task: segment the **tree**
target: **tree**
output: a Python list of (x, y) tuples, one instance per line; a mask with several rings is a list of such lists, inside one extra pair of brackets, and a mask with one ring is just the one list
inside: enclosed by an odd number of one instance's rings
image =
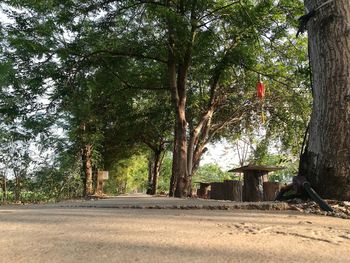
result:
[(66, 144), (59, 147), (56, 146), (56, 151), (51, 161), (50, 159), (34, 171), (33, 182), (30, 190), (41, 195), (41, 201), (58, 201), (64, 199), (82, 197), (85, 185), (82, 184), (80, 166), (81, 160), (77, 159), (75, 154)]
[(110, 170), (110, 177), (105, 186), (106, 192), (110, 194), (122, 194), (130, 192), (144, 192), (147, 188), (147, 159), (145, 155), (140, 154), (136, 154), (132, 156), (133, 157), (118, 160)]
[(220, 182), (225, 180), (232, 179), (233, 174), (226, 172), (222, 171), (220, 167), (216, 164), (205, 164), (199, 168), (193, 179), (197, 182)]
[(15, 201), (21, 201), (21, 192), (24, 186), (29, 174), (29, 166), (32, 162), (30, 155), (29, 145), (29, 141), (23, 138), (27, 137), (22, 134), (17, 132), (11, 131), (6, 137), (2, 134), (1, 140), (0, 157), (0, 166), (4, 180), (5, 185), (6, 184), (6, 180), (11, 177), (14, 179), (13, 187), (14, 193), (14, 197)]
[[(226, 1), (218, 2), (202, 1), (179, 1), (178, 5), (174, 6), (170, 4), (165, 7), (171, 15), (167, 18), (168, 78), (173, 100), (173, 107), (176, 119), (174, 136), (173, 173), (170, 189), (170, 195), (185, 196), (190, 192), (191, 179), (199, 163), (201, 156), (206, 149), (205, 145), (219, 136), (218, 132), (227, 127), (240, 126), (243, 122), (247, 125), (253, 120), (252, 114), (258, 105), (254, 95), (254, 89), (257, 78), (257, 68), (264, 72), (264, 67), (260, 66), (270, 54), (274, 46), (288, 43), (288, 22), (284, 26), (280, 25), (283, 18), (278, 10), (282, 7), (290, 8), (290, 4), (265, 1), (257, 3), (253, 1), (238, 2)], [(296, 74), (295, 60), (289, 59), (289, 67), (284, 67), (281, 61), (278, 66), (288, 74)], [(289, 98), (301, 97), (293, 88), (298, 79), (294, 79), (293, 84), (284, 84), (293, 92), (288, 93)], [(285, 107), (276, 107), (271, 95), (271, 104), (267, 104), (270, 115)], [(269, 59), (271, 69), (275, 70), (276, 57), (281, 58), (282, 56), (274, 55), (275, 59)], [(294, 124), (304, 123), (303, 119), (296, 115)], [(272, 74), (266, 73), (269, 78), (274, 75), (283, 76), (274, 71)], [(280, 105), (287, 104), (281, 95)], [(286, 116), (292, 115), (292, 111), (288, 112)], [(300, 5), (292, 6), (297, 10)], [(298, 85), (299, 89), (304, 85)], [(301, 64), (300, 69), (305, 65)]]
[[(117, 126), (126, 127), (128, 112), (119, 110), (124, 106), (128, 109), (139, 100), (138, 91), (166, 90), (171, 94), (173, 115), (175, 120), (174, 129), (173, 171), (170, 186), (170, 195), (185, 196), (189, 194), (193, 175), (198, 167), (202, 155), (206, 150), (206, 144), (222, 136), (224, 132), (241, 132), (241, 126), (249, 126), (256, 118), (255, 110), (260, 104), (254, 99), (257, 74), (268, 67), (261, 67), (275, 46), (287, 43), (285, 33), (289, 29), (282, 26), (281, 8), (294, 9), (296, 4), (285, 1), (200, 1), (196, 0), (190, 1), (97, 0), (87, 4), (82, 1), (50, 1), (49, 5), (38, 2), (6, 0), (13, 8), (7, 11), (15, 23), (7, 28), (7, 55), (16, 66), (24, 83), (22, 87), (34, 94), (41, 94), (49, 86), (57, 91), (50, 99), (61, 101), (65, 112), (77, 122), (71, 123), (70, 130), (81, 131), (81, 136), (73, 133), (72, 139), (83, 143), (87, 174), (91, 174), (90, 161), (93, 137), (98, 134), (102, 135), (103, 158), (110, 168), (114, 165), (115, 157), (111, 150), (116, 148), (116, 133), (125, 140), (125, 144), (132, 144), (133, 138)], [(284, 98), (281, 94), (288, 93), (290, 99), (297, 92), (281, 91), (274, 85), (278, 94), (265, 104), (269, 112), (279, 114), (285, 120), (291, 119), (289, 113), (281, 114), (285, 103), (281, 102), (278, 107), (274, 107), (274, 100)], [(118, 92), (130, 104), (118, 100), (118, 106), (107, 104), (98, 112), (94, 104), (99, 95), (107, 101)], [(268, 64), (272, 68), (265, 77), (277, 78), (274, 70), (282, 68), (281, 62), (275, 67), (280, 50), (274, 52)], [(285, 74), (294, 74), (292, 65), (285, 70)], [(278, 118), (271, 118), (270, 124), (278, 123)], [(270, 125), (284, 131), (283, 125)], [(92, 192), (89, 179), (87, 192)], [(96, 78), (102, 71), (104, 78)], [(93, 87), (88, 83), (95, 79)], [(78, 99), (78, 105), (74, 105), (74, 99)], [(112, 118), (113, 114), (124, 118)], [(113, 82), (118, 87), (113, 89)], [(97, 91), (94, 96), (90, 91)], [(129, 93), (120, 92), (127, 89)], [(97, 126), (89, 124), (98, 122)]]
[[(66, 1), (64, 6), (53, 1), (47, 10), (39, 3), (23, 2), (23, 7), (30, 10), (30, 15), (14, 11), (17, 24), (12, 31), (17, 38), (10, 38), (12, 45), (23, 48), (32, 54), (16, 52), (17, 58), (27, 61), (35, 55), (59, 67), (66, 63), (72, 67), (65, 70), (74, 78), (85, 64), (101, 62), (99, 66), (111, 69), (111, 75), (115, 75), (128, 88), (138, 87), (140, 82), (143, 88), (152, 89), (161, 88), (170, 90), (175, 118), (174, 140), (172, 194), (185, 197), (189, 191), (190, 183), (194, 168), (198, 166), (200, 157), (205, 150), (205, 145), (223, 125), (231, 123), (232, 119), (239, 119), (242, 112), (236, 111), (237, 115), (228, 114), (229, 119), (217, 125), (212, 134), (209, 133), (213, 117), (225, 100), (224, 90), (233, 87), (224, 81), (226, 72), (233, 65), (240, 65), (243, 60), (249, 66), (250, 56), (254, 50), (255, 39), (253, 26), (248, 21), (249, 13), (256, 8), (251, 2), (243, 5), (238, 2), (224, 1), (215, 2), (209, 1), (134, 1), (97, 1), (90, 5), (80, 5), (72, 1)], [(197, 84), (202, 77), (201, 89), (205, 94), (202, 105), (205, 105), (196, 112), (196, 116), (187, 116), (187, 93), (190, 86), (195, 90), (194, 94), (199, 94)], [(129, 71), (127, 75), (133, 78), (124, 78), (125, 69), (109, 61), (129, 57), (127, 64)], [(207, 60), (208, 66), (201, 69), (206, 73), (200, 76), (190, 69)], [(18, 8), (17, 1), (6, 1)], [(158, 69), (158, 72), (144, 70), (144, 68)], [(269, 3), (263, 12), (257, 12), (257, 14), (267, 13)], [(33, 65), (23, 64), (33, 70)], [(100, 19), (94, 19), (98, 13)], [(19, 31), (28, 33), (19, 35)], [(71, 37), (66, 39), (68, 33)]]
[[(243, 8), (238, 2), (202, 3), (195, 1), (186, 2), (181, 0), (177, 5), (172, 5), (170, 1), (165, 4), (169, 14), (166, 19), (168, 56), (167, 55), (168, 79), (173, 101), (175, 116), (173, 163), (173, 172), (170, 190), (170, 195), (174, 194), (179, 197), (185, 196), (190, 193), (191, 181), (193, 173), (193, 166), (199, 159), (205, 149), (205, 144), (199, 139), (203, 138), (206, 142), (215, 111), (220, 107), (225, 96), (221, 96), (219, 91), (222, 84), (222, 77), (227, 69), (240, 63), (239, 59), (246, 60), (243, 45), (249, 49), (255, 41), (253, 36), (249, 39), (250, 26), (245, 26), (245, 32), (239, 30), (237, 22), (234, 17), (238, 18), (239, 22), (244, 23), (243, 16), (237, 16)], [(204, 83), (203, 87), (208, 98), (199, 116), (189, 116), (187, 110), (187, 95), (192, 83), (188, 81), (193, 73), (191, 69), (195, 64), (197, 55), (201, 59), (201, 54), (208, 57), (213, 56), (212, 64), (206, 76), (202, 75)], [(221, 26), (221, 22), (228, 25), (227, 29)], [(222, 43), (217, 46), (218, 40)], [(215, 39), (215, 34), (220, 36)], [(237, 57), (240, 52), (241, 58)], [(186, 137), (189, 132), (190, 138)]]
[(329, 1), (315, 0), (305, 0), (305, 6), (309, 12), (310, 19), (302, 20), (308, 29), (310, 58), (313, 80), (312, 88), (313, 92), (313, 107), (309, 129), (309, 139), (300, 166), (300, 174), (305, 175), (319, 194), (325, 198), (330, 198), (344, 200), (350, 200), (350, 103), (349, 95), (350, 83), (350, 48), (349, 44), (350, 4), (348, 0)]
[[(57, 91), (57, 95), (62, 101), (60, 109), (64, 114), (68, 123), (70, 138), (76, 151), (81, 158), (82, 177), (85, 185), (85, 196), (93, 195), (94, 191), (93, 181), (98, 169), (110, 169), (118, 158), (127, 158), (134, 144), (136, 146), (134, 127), (130, 124), (135, 122), (132, 103), (133, 94), (127, 90), (122, 90), (118, 79), (109, 78), (109, 73), (102, 69), (92, 74), (78, 73), (74, 80), (75, 88), (72, 89), (72, 85), (63, 87)], [(124, 152), (124, 155), (115, 152)]]
[(141, 96), (139, 96), (138, 102), (135, 106), (135, 115), (130, 117), (134, 117), (133, 127), (128, 128), (134, 131), (134, 137), (149, 148), (150, 152), (148, 159), (149, 170), (147, 194), (155, 195), (158, 187), (158, 181), (162, 164), (165, 154), (171, 143), (171, 135), (173, 124), (173, 117), (169, 106), (170, 100), (168, 94), (166, 94), (162, 90), (160, 94), (147, 92)]

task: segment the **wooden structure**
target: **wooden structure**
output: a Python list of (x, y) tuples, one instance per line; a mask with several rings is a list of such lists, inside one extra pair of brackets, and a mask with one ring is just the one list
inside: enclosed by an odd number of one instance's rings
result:
[(247, 165), (234, 169), (228, 171), (231, 172), (243, 173), (244, 179), (243, 185), (242, 200), (248, 202), (255, 202), (264, 200), (263, 189), (263, 183), (268, 181), (267, 175), (270, 172), (284, 169), (284, 167), (267, 166), (261, 165)]
[(226, 185), (222, 182), (213, 182), (209, 185), (211, 185), (210, 199), (221, 200), (226, 200)]
[(210, 184), (211, 186), (210, 199), (221, 200), (242, 201), (242, 182), (234, 180), (226, 180), (223, 182), (214, 182)]
[(226, 185), (226, 200), (229, 200), (241, 202), (242, 200), (242, 182), (237, 180), (225, 180), (224, 182)]
[(263, 200), (266, 201), (274, 201), (277, 195), (281, 189), (282, 185), (281, 183), (277, 182), (264, 182), (263, 185)]
[(201, 188), (197, 189), (197, 197), (202, 198), (208, 199), (209, 198), (210, 190), (210, 183), (200, 182), (199, 185), (200, 183), (200, 187)]

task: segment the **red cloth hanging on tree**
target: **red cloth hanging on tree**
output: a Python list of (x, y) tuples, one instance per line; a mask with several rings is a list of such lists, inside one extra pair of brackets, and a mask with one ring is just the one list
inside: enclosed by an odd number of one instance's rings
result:
[(257, 94), (258, 98), (263, 99), (265, 96), (265, 87), (262, 81), (259, 80), (257, 84)]

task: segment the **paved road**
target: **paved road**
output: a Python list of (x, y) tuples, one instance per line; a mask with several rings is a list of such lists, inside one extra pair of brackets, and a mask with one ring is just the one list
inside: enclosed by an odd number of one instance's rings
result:
[[(143, 197), (137, 196), (85, 202), (79, 201), (51, 205), (8, 207), (0, 207), (0, 262), (146, 262), (328, 262), (350, 262), (350, 221), (336, 218), (300, 214), (289, 211), (225, 210), (215, 210), (199, 209), (195, 210), (175, 209), (175, 206), (197, 206), (200, 201), (202, 206), (213, 205), (211, 201), (199, 200), (201, 201)], [(173, 209), (129, 209), (133, 206), (147, 208), (168, 206)], [(217, 204), (226, 204), (229, 202), (218, 202)]]

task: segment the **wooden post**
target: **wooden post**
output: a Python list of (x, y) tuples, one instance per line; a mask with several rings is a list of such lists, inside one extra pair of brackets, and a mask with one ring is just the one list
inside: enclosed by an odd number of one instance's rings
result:
[(214, 182), (210, 184), (211, 186), (211, 188), (210, 199), (221, 200), (225, 200), (226, 198), (226, 185), (224, 183), (220, 182)]
[(243, 197), (243, 201), (250, 202), (255, 202), (262, 201), (263, 199), (263, 191), (261, 181), (262, 178), (258, 178), (261, 177), (257, 175), (256, 172), (252, 171), (245, 171), (244, 174), (244, 178)]
[(210, 184), (211, 183), (200, 183), (200, 187), (197, 191), (197, 196), (200, 198), (205, 198), (205, 199), (209, 198)]
[(264, 201), (274, 201), (277, 195), (281, 188), (281, 184), (278, 182), (264, 182), (263, 185), (263, 191)]
[(225, 186), (226, 194), (226, 200), (237, 201), (239, 202), (242, 201), (242, 183), (241, 181), (233, 180), (226, 180), (224, 181), (226, 188)]

